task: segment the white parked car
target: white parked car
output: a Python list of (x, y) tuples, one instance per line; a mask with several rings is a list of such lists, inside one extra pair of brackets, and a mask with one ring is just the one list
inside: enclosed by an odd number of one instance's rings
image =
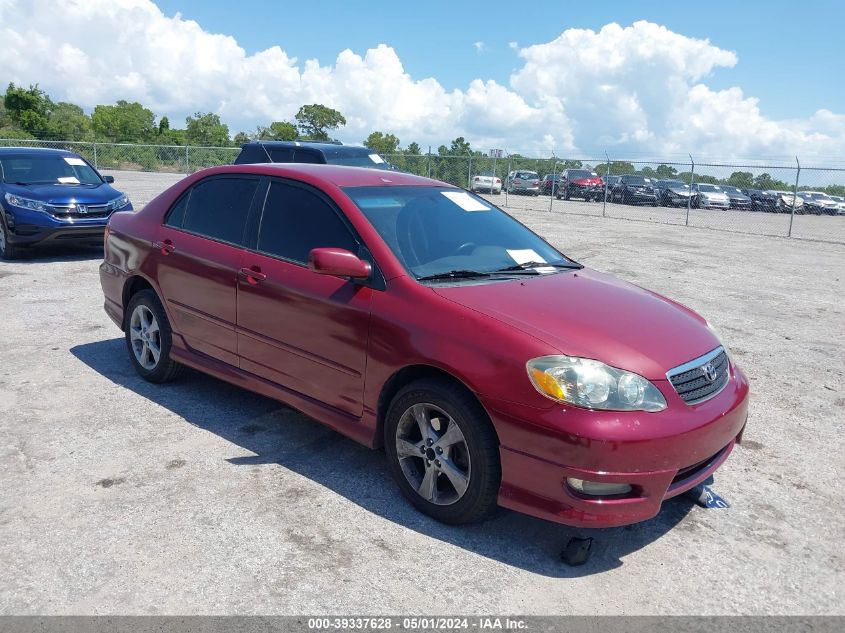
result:
[(486, 171), (474, 176), (471, 181), (470, 190), (474, 192), (485, 192), (497, 195), (501, 194), (502, 188), (502, 180), (494, 175), (492, 171)]
[(702, 208), (707, 208), (730, 209), (730, 199), (726, 192), (718, 185), (702, 183), (696, 183), (692, 185), (693, 192), (697, 194), (694, 202), (697, 207)]

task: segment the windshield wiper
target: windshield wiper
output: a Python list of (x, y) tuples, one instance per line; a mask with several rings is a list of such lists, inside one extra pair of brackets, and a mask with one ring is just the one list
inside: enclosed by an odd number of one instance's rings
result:
[(488, 277), (492, 273), (463, 269), (455, 270), (418, 277), (418, 281), (423, 281), (447, 279), (476, 278), (479, 277)]
[(493, 271), (494, 273), (507, 272), (514, 272), (524, 270), (532, 270), (538, 268), (550, 267), (564, 269), (579, 269), (583, 267), (579, 264), (569, 263), (550, 263), (546, 262), (528, 261), (530, 262), (525, 262)]

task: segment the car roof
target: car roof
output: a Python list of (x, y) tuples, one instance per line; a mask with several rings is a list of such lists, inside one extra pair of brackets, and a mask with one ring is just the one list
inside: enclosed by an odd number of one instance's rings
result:
[(424, 186), (458, 188), (452, 184), (402, 172), (381, 170), (372, 168), (344, 166), (329, 164), (293, 163), (256, 163), (252, 164), (229, 165), (210, 168), (196, 173), (204, 175), (210, 175), (226, 173), (244, 173), (293, 178), (313, 182), (332, 184), (339, 187), (360, 186)]
[(317, 150), (329, 155), (335, 156), (342, 155), (359, 155), (376, 153), (375, 151), (364, 146), (350, 145), (344, 145), (338, 142), (295, 141), (254, 140), (242, 145), (242, 149), (253, 146), (264, 146), (270, 148), (305, 148)]
[(35, 155), (39, 154), (44, 155), (69, 156), (74, 156), (78, 155), (73, 152), (61, 149), (26, 147), (0, 147), (0, 156), (7, 155), (23, 155), (30, 154)]

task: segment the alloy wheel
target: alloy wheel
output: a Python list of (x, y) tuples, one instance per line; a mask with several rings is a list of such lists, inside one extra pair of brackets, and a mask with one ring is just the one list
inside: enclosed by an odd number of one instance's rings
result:
[(411, 406), (403, 413), (397, 426), (395, 441), (399, 464), (408, 483), (424, 500), (437, 505), (451, 505), (461, 499), (467, 491), (471, 474), (470, 456), (465, 437), (458, 424), (450, 415), (437, 406), (427, 403), (419, 403)]
[(159, 325), (151, 309), (142, 303), (135, 307), (130, 319), (130, 343), (136, 360), (145, 370), (152, 371), (158, 365), (161, 353), (161, 334)]

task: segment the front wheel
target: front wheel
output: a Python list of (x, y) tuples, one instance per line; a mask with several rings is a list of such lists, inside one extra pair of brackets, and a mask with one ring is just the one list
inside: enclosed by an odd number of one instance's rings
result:
[(412, 383), (400, 390), (390, 405), (385, 422), (385, 446), (391, 474), (405, 496), (422, 512), (444, 523), (455, 524), (471, 523), (486, 518), (495, 508), (501, 477), (497, 437), (487, 415), (473, 396), (457, 385), (441, 380), (424, 379)]
[(172, 380), (179, 374), (183, 366), (172, 360), (170, 356), (172, 337), (170, 325), (160, 301), (153, 290), (143, 290), (132, 296), (126, 310), (125, 338), (130, 359), (138, 374), (147, 381), (154, 383), (164, 383)]
[[(0, 218), (0, 259), (7, 260), (12, 260), (18, 258), (20, 255), (20, 248), (11, 243), (9, 233), (2, 218)], [(0, 213), (3, 211), (0, 208)]]

